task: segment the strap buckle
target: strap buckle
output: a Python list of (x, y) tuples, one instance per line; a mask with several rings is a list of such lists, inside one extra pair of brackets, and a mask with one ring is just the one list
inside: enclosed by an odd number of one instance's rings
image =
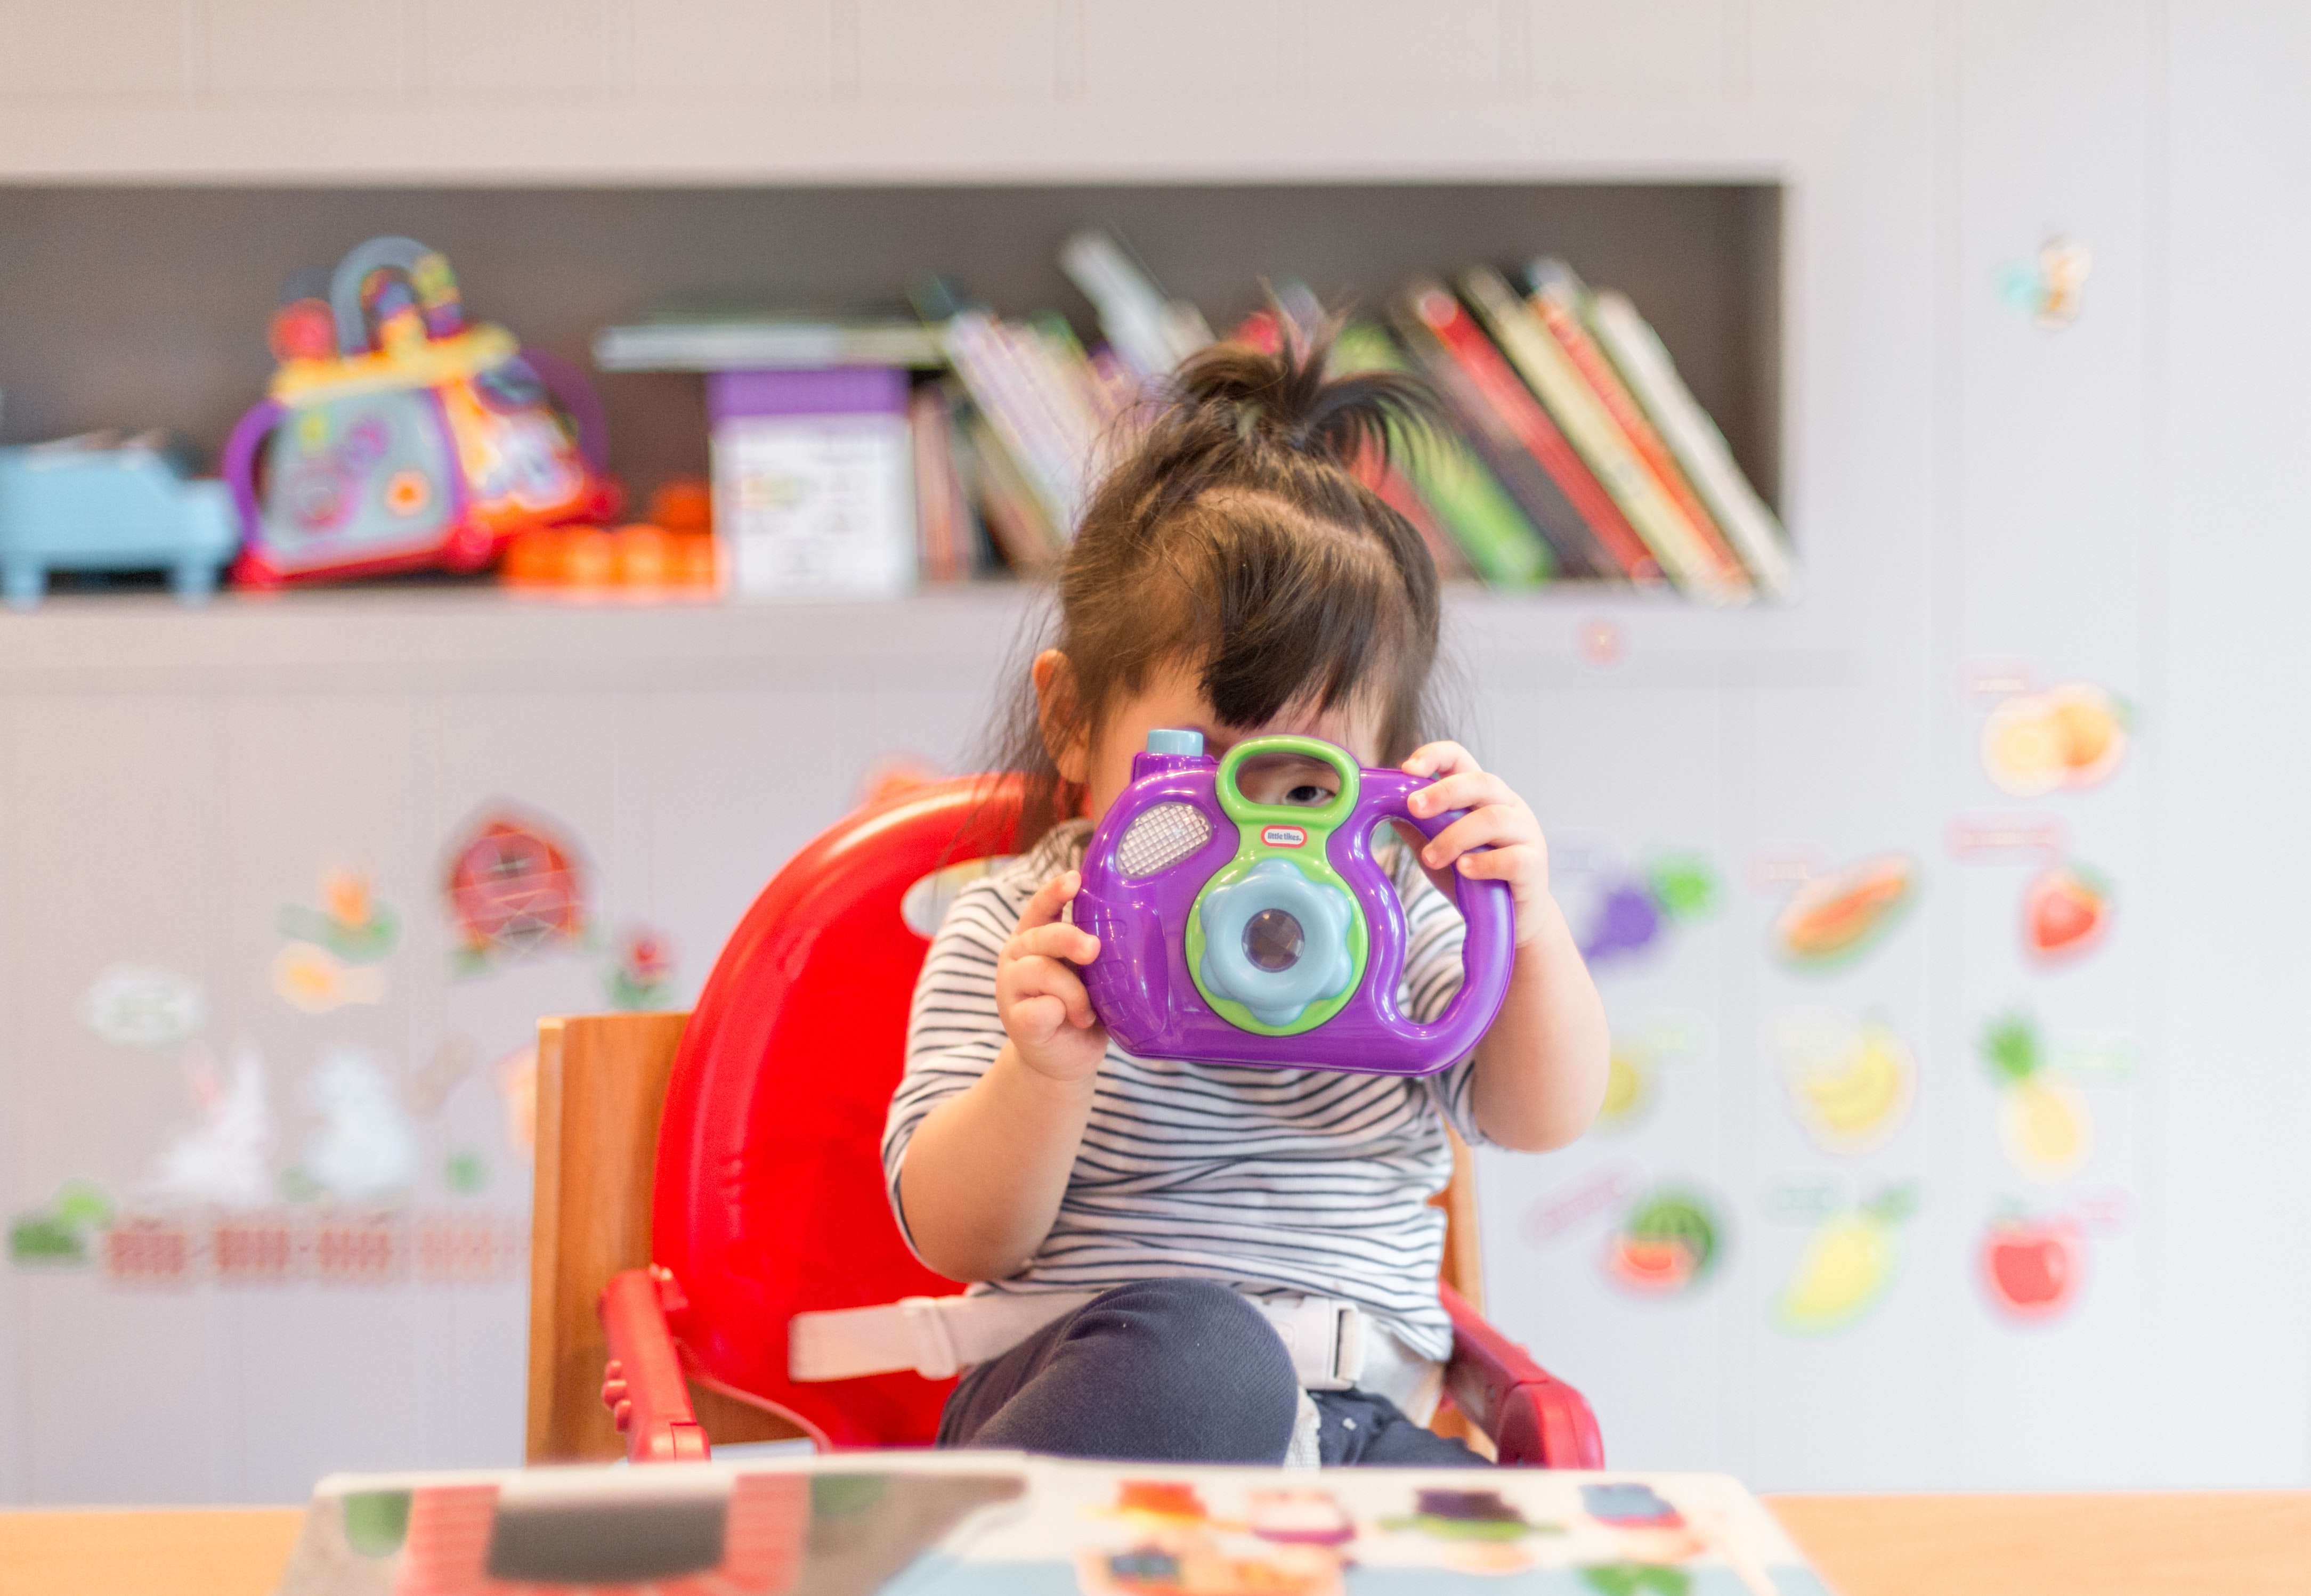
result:
[(1261, 1302), (1258, 1306), (1284, 1343), (1303, 1388), (1312, 1391), (1347, 1390), (1354, 1387), (1365, 1370), (1367, 1328), (1365, 1316), (1356, 1305), (1338, 1299), (1307, 1297)]

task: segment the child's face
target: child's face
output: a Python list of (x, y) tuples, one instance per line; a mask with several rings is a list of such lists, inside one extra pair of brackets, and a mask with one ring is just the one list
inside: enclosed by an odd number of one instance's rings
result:
[[(1269, 734), (1298, 734), (1321, 739), (1347, 750), (1361, 767), (1378, 764), (1381, 713), (1366, 695), (1326, 712), (1295, 704), (1259, 726), (1225, 724), (1202, 693), (1194, 664), (1176, 661), (1154, 673), (1142, 691), (1112, 703), (1083, 761), (1091, 817), (1097, 823), (1129, 783), (1133, 756), (1146, 748), (1147, 732), (1163, 727), (1200, 732), (1206, 754), (1221, 756), (1237, 742)], [(1257, 803), (1321, 806), (1337, 795), (1340, 780), (1329, 766), (1306, 758), (1276, 757), (1247, 761), (1237, 779), (1245, 797)]]

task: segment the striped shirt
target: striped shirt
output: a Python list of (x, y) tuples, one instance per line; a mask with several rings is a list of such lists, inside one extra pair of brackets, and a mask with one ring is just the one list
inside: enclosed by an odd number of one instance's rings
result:
[[(1152, 1277), (1209, 1277), (1251, 1296), (1315, 1295), (1356, 1303), (1423, 1357), (1449, 1358), (1452, 1335), (1436, 1291), (1445, 1219), (1427, 1200), (1448, 1183), (1452, 1164), (1445, 1122), (1475, 1142), (1469, 1059), (1424, 1078), (1226, 1066), (1134, 1057), (1111, 1044), (1098, 1075), (1088, 1121), (1054, 1225), (1022, 1272), (972, 1291), (1094, 1291)], [(907, 1069), (888, 1113), (882, 1146), (888, 1188), (903, 1232), (898, 1177), (911, 1137), (929, 1111), (982, 1076), (1006, 1042), (996, 1003), (996, 962), (1035, 890), (1084, 857), (1090, 822), (1077, 820), (959, 893), (931, 945), (912, 1001)], [(1408, 934), (1400, 1008), (1424, 1022), (1437, 1016), (1461, 985), (1462, 920), (1405, 846), (1375, 847), (1404, 904)]]

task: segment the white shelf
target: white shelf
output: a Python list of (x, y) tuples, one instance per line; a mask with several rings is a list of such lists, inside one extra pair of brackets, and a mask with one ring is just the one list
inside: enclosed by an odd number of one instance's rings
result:
[[(192, 607), (159, 594), (54, 594), (33, 612), (0, 615), (0, 691), (449, 690), (478, 686), (566, 690), (826, 684), (936, 669), (994, 669), (1019, 643), (1049, 589), (993, 582), (876, 602), (751, 603), (711, 600), (657, 602), (527, 594), (490, 587), (332, 589), (260, 594), (230, 593)], [(1455, 586), (1447, 595), (1446, 655), (1494, 682), (1539, 685), (1696, 685), (1840, 681), (1849, 665), (1846, 645), (1806, 608), (1704, 612), (1670, 599), (1563, 589), (1509, 596)], [(1615, 658), (1600, 659), (1600, 627), (1618, 645)]]

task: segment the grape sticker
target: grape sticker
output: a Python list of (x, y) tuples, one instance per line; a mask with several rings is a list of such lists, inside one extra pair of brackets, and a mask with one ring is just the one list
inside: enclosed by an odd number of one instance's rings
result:
[(2055, 866), (2036, 875), (2024, 891), (2022, 928), (2025, 948), (2039, 961), (2051, 964), (2070, 961), (2097, 946), (2107, 930), (2111, 911), (2111, 890), (2105, 877), (2072, 862)]
[(1914, 898), (1918, 870), (1914, 858), (1905, 854), (1887, 852), (1799, 885), (1775, 922), (1772, 938), (1786, 960), (1801, 967), (1827, 968), (1858, 958), (1885, 935)]
[(2019, 1323), (2043, 1323), (2059, 1317), (2073, 1305), (2082, 1286), (2086, 1262), (2085, 1232), (2078, 1219), (2068, 1215), (2030, 1217), (2016, 1208), (1993, 1215), (1980, 1242), (1978, 1257), (1981, 1279), (1991, 1305), (2008, 1319)]
[(2105, 690), (2087, 682), (2071, 682), (2036, 694), (2021, 694), (2003, 700), (1992, 710), (1981, 734), (1980, 752), (1985, 772), (2001, 791), (2017, 798), (2036, 798), (2059, 791), (2089, 789), (2107, 780), (2122, 763), (2128, 746), (2131, 716), (2124, 706)]
[(2002, 1141), (2018, 1168), (2041, 1183), (2054, 1184), (2079, 1172), (2092, 1150), (2092, 1120), (2085, 1098), (2050, 1069), (2037, 1026), (2028, 1016), (2017, 1011), (1993, 1021), (1984, 1032), (1980, 1050), (2001, 1089), (1999, 1125)]
[(1899, 1273), (1903, 1254), (1902, 1225), (1915, 1210), (1915, 1186), (1906, 1184), (1888, 1189), (1868, 1201), (1827, 1219), (1814, 1230), (1776, 1304), (1774, 1321), (1783, 1331), (1799, 1335), (1824, 1335), (1844, 1331), (1861, 1320), (1884, 1297)]
[(1706, 1199), (1688, 1190), (1661, 1186), (1638, 1198), (1606, 1244), (1603, 1264), (1609, 1279), (1625, 1289), (1642, 1296), (1664, 1296), (1680, 1293), (1699, 1286), (1709, 1277), (1721, 1256), (1722, 1225)]
[[(1599, 870), (1600, 888), (1582, 921), (1581, 950), (1592, 967), (1608, 967), (1639, 956), (1659, 945), (1670, 927), (1696, 923), (1713, 912), (1720, 899), (1719, 880), (1706, 860), (1697, 854), (1678, 853), (1657, 855), (1640, 871)], [(1576, 860), (1565, 873), (1583, 874)]]
[(1848, 1156), (1870, 1152), (1888, 1142), (1906, 1123), (1914, 1100), (1917, 1068), (1909, 1045), (1882, 1019), (1860, 1019), (1823, 1011), (1793, 1010), (1778, 1016), (1767, 1032), (1768, 1051), (1780, 1058), (1792, 1110), (1811, 1140), (1825, 1150)]

